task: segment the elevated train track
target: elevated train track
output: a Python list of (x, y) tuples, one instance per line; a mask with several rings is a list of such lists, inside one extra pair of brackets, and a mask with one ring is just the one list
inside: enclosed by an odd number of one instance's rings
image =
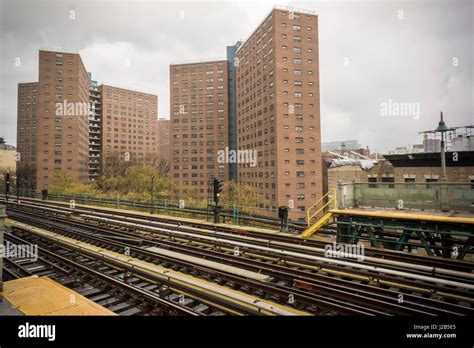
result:
[[(67, 249), (62, 249), (55, 246), (42, 244), (46, 247), (38, 247), (39, 255), (37, 259), (23, 258), (14, 260), (5, 258), (4, 270), (7, 280), (11, 280), (34, 275), (41, 276), (47, 276), (78, 293), (120, 315), (224, 315), (225, 313), (215, 308), (192, 301), (193, 306), (182, 306), (171, 299), (179, 299), (179, 295), (152, 282), (147, 282), (137, 278), (125, 280), (122, 271), (105, 263), (100, 263), (100, 268), (94, 259), (74, 252)], [(31, 244), (26, 240), (18, 237), (11, 233), (5, 233), (5, 240), (15, 245), (24, 245)], [(38, 242), (35, 238), (29, 240)]]
[[(290, 249), (300, 246), (306, 246), (312, 249), (324, 249), (328, 243), (313, 239), (305, 239), (286, 233), (270, 233), (256, 229), (218, 224), (213, 224), (186, 219), (181, 220), (175, 217), (165, 218), (161, 216), (152, 215), (138, 212), (132, 212), (107, 208), (94, 207), (81, 205), (74, 209), (69, 209), (69, 204), (61, 202), (42, 201), (35, 199), (22, 199), (22, 208), (25, 209), (48, 211), (52, 214), (56, 214), (64, 217), (73, 215), (86, 214), (99, 217), (107, 217), (107, 218), (152, 225), (158, 227), (174, 229), (178, 228), (188, 230), (195, 233), (208, 234), (211, 232), (216, 234), (223, 233), (228, 238), (236, 238), (236, 240), (242, 236), (262, 239), (264, 244), (273, 245)], [(465, 272), (472, 272), (472, 263), (462, 261), (462, 260), (439, 258), (402, 252), (394, 252), (389, 250), (374, 248), (365, 248), (365, 255), (382, 259), (388, 259), (413, 264), (415, 261), (417, 265), (424, 265), (436, 268), (448, 268)], [(15, 207), (16, 202), (11, 201), (9, 204)]]
[[(242, 252), (239, 256), (233, 255), (235, 243), (249, 242), (250, 237), (253, 243), (266, 243), (259, 238), (243, 236), (238, 233), (226, 233), (235, 240), (222, 240), (221, 236), (211, 243), (200, 235), (190, 238), (191, 233), (179, 236), (153, 225), (164, 224), (136, 217), (130, 222), (131, 217), (121, 217), (117, 214), (108, 218), (79, 211), (73, 212), (80, 215), (71, 219), (71, 211), (49, 207), (38, 208), (24, 205), (20, 208), (30, 209), (30, 221), (32, 210), (40, 211), (55, 215), (56, 223), (64, 224), (58, 229), (84, 228), (90, 234), (100, 234), (104, 239), (131, 241), (144, 247), (156, 246), (160, 248), (207, 259), (266, 274), (272, 277), (274, 282), (285, 285), (291, 291), (286, 293), (268, 292), (262, 294), (281, 301), (287, 296), (294, 296), (298, 304), (304, 302), (305, 297), (313, 296), (317, 314), (329, 314), (328, 308), (332, 308), (333, 314), (351, 314), (336, 304), (354, 305), (367, 309), (364, 314), (470, 314), (472, 303), (472, 275), (468, 272), (473, 269), (470, 264), (461, 262), (449, 263), (450, 268), (438, 269), (421, 264), (411, 267), (410, 271), (429, 280), (424, 282), (402, 279), (411, 274), (403, 274), (402, 278), (381, 276), (375, 273), (375, 268), (362, 273), (346, 267), (328, 269), (327, 258), (322, 266), (320, 260), (314, 264), (301, 264), (302, 251), (313, 256), (319, 252), (306, 245), (291, 243), (288, 248), (298, 249), (297, 258), (276, 256), (269, 250), (262, 253), (262, 247), (258, 245), (240, 245)], [(279, 243), (278, 248), (282, 248), (286, 243), (273, 240), (267, 235), (267, 244)], [(223, 232), (207, 231), (203, 233), (208, 237)], [(404, 303), (398, 303), (399, 294), (403, 294)], [(119, 248), (138, 247), (126, 243)], [(174, 226), (175, 230), (182, 230), (188, 226)], [(390, 259), (380, 259), (382, 264), (390, 263)], [(335, 259), (335, 264), (339, 266), (344, 262)], [(34, 220), (46, 219), (37, 215)], [(431, 258), (423, 257), (425, 263)], [(163, 260), (163, 255), (154, 255)], [(443, 277), (435, 279), (434, 275)], [(133, 224), (132, 228), (126, 224)]]
[[(131, 286), (143, 294), (137, 298), (142, 298), (144, 294), (153, 297), (161, 297), (157, 300), (165, 303), (170, 302), (181, 308), (181, 312), (197, 315), (220, 315), (224, 314), (239, 315), (246, 315), (250, 314), (257, 315), (304, 315), (305, 313), (250, 296), (243, 295), (236, 292), (229, 294), (233, 290), (221, 289), (211, 286), (205, 281), (198, 282), (193, 276), (186, 279), (172, 269), (158, 269), (151, 264), (135, 260), (129, 256), (109, 251), (99, 247), (20, 223), (12, 223), (11, 233), (7, 238), (20, 238), (24, 242), (40, 245), (42, 252), (52, 250), (58, 255), (66, 254), (66, 257), (79, 255), (81, 264), (85, 262), (100, 273), (112, 273), (116, 282), (122, 285)], [(212, 306), (213, 310), (206, 310)]]

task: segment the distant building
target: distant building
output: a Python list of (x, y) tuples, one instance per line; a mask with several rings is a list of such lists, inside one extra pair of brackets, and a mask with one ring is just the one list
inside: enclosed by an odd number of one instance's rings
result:
[(158, 146), (158, 156), (168, 161), (169, 161), (170, 157), (170, 120), (165, 118), (158, 118), (158, 133), (157, 138)]
[[(450, 128), (446, 133), (446, 147), (447, 151), (474, 151), (474, 126), (464, 126), (460, 127), (456, 127)], [(419, 133), (424, 135), (422, 144), (411, 145), (398, 147), (388, 152), (389, 155), (397, 155), (421, 153), (436, 153), (441, 151), (440, 147), (441, 143), (440, 134), (434, 131), (424, 131)]]
[(87, 183), (89, 179), (89, 124), (88, 120), (89, 98), (88, 75), (81, 58), (79, 54), (68, 52), (48, 50), (39, 50), (39, 67), (38, 96), (36, 126), (36, 154), (37, 162), (36, 181), (37, 189), (40, 190), (53, 183), (54, 174), (61, 171), (66, 172), (79, 181)]
[(342, 151), (357, 150), (362, 148), (360, 144), (357, 140), (343, 140), (345, 141), (340, 141), (322, 142), (321, 145), (321, 149), (324, 154), (324, 152), (333, 151)]
[(129, 161), (137, 163), (150, 163), (158, 154), (158, 119), (157, 115), (158, 111), (158, 97), (155, 95), (117, 87), (102, 84), (99, 87), (101, 101), (102, 139), (102, 168), (109, 166), (118, 161)]
[(432, 152), (440, 152), (440, 147), (441, 141), (438, 139), (432, 139), (428, 138), (425, 134), (423, 141), (423, 152), (427, 153)]
[[(466, 151), (474, 151), (474, 125), (464, 126), (450, 127), (445, 133), (445, 142), (446, 150), (455, 152)], [(440, 152), (441, 137), (440, 133), (435, 130), (424, 131), (419, 134), (423, 134), (423, 138), (424, 152), (428, 153), (433, 152)]]
[(16, 154), (17, 152), (15, 147), (11, 145), (6, 144), (4, 138), (0, 137), (0, 175), (1, 175), (7, 172), (15, 172), (16, 168)]
[(474, 136), (470, 135), (464, 135), (458, 135), (451, 140), (451, 145), (449, 149), (451, 151), (474, 151)]
[(197, 194), (200, 199), (206, 199), (208, 192), (208, 180), (213, 177), (226, 181), (229, 177), (228, 163), (221, 163), (217, 161), (218, 151), (224, 149), (228, 144), (228, 75), (227, 60), (218, 60), (214, 61), (202, 61), (170, 65), (170, 111), (171, 150), (170, 177), (184, 186), (190, 186), (197, 190)]
[(408, 146), (396, 147), (394, 150), (388, 151), (388, 154), (404, 154), (417, 153), (421, 153), (425, 152), (424, 149), (424, 145), (422, 144), (416, 144), (412, 146)]
[(238, 64), (236, 73), (237, 117), (237, 145), (239, 150), (257, 151), (258, 157), (257, 164), (239, 163), (237, 171), (239, 182), (253, 187), (261, 196), (265, 203), (260, 205), (261, 208), (277, 210), (278, 206), (290, 206), (289, 215), (291, 219), (306, 221), (306, 211), (322, 194), (320, 112), (319, 67), (318, 17), (313, 11), (280, 7), (275, 7), (263, 20), (250, 36), (238, 49), (236, 53)]
[(19, 83), (17, 93), (17, 151), (19, 154), (19, 160), (17, 164), (19, 172), (24, 174), (23, 176), (28, 176), (28, 183), (27, 187), (31, 189), (36, 189), (37, 163), (37, 140), (38, 92), (38, 82), (31, 82), (29, 83)]
[(153, 163), (158, 154), (157, 131), (157, 114), (158, 104), (156, 95), (149, 94), (106, 85), (98, 85), (87, 72), (79, 54), (72, 52), (40, 49), (39, 54), (39, 82), (18, 83), (17, 127), (18, 171), (21, 188), (41, 190), (52, 183), (56, 172), (65, 172), (82, 182), (86, 183), (102, 174), (106, 161), (115, 162), (122, 160)]
[(412, 153), (421, 153), (425, 152), (424, 149), (424, 145), (422, 144), (416, 144), (412, 146)]

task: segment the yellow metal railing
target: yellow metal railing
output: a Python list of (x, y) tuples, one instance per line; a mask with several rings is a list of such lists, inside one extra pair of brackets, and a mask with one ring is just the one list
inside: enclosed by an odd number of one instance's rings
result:
[[(338, 207), (337, 206), (337, 204), (336, 189), (334, 188), (330, 190), (311, 206), (307, 211), (307, 223), (309, 227), (311, 224), (311, 220), (322, 211), (332, 203), (334, 203), (334, 208)], [(311, 210), (331, 194), (332, 192), (332, 197), (320, 208), (315, 212), (316, 213), (311, 214)]]

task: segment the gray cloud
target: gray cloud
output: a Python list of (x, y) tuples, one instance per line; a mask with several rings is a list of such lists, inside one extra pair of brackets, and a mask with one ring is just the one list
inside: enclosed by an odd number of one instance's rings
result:
[[(285, 2), (286, 5), (315, 10), (319, 16), (322, 141), (354, 139), (379, 151), (385, 151), (397, 146), (421, 142), (419, 131), (435, 128), (441, 109), (445, 113), (448, 126), (473, 124), (473, 6), (473, 1), (444, 1), (434, 2), (412, 1), (350, 1), (338, 2), (314, 1), (310, 2)], [(37, 80), (38, 52), (39, 47), (70, 48), (80, 52), (86, 67), (100, 83), (110, 84), (157, 94), (159, 99), (159, 116), (169, 117), (169, 64), (174, 61), (221, 57), (225, 57), (225, 46), (248, 37), (275, 3), (267, 1), (214, 1), (210, 2), (152, 1), (26, 1), (0, 0), (0, 29), (2, 34), (0, 44), (0, 133), (11, 143), (16, 143), (16, 102), (17, 82)], [(380, 104), (388, 100), (420, 103), (420, 118), (380, 116)], [(16, 57), (21, 58), (21, 67), (14, 66)], [(453, 58), (458, 58), (459, 66), (453, 67)], [(69, 17), (74, 10), (75, 20)], [(403, 19), (398, 17), (403, 10)]]

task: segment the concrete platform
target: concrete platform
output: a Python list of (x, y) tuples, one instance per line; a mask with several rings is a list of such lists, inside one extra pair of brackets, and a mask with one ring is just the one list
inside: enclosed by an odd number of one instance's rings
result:
[(361, 207), (356, 208), (346, 208), (346, 210), (362, 211), (384, 213), (396, 213), (414, 215), (426, 215), (438, 217), (444, 217), (467, 218), (474, 218), (474, 213), (466, 212), (460, 212), (454, 211), (444, 212), (437, 210), (431, 210), (409, 209), (405, 209), (383, 208)]
[[(0, 315), (84, 315), (96, 316), (105, 315), (116, 315), (115, 313), (99, 305), (68, 288), (46, 277), (31, 276), (5, 282), (3, 293), (1, 294), (6, 301), (5, 313), (0, 310)], [(8, 310), (8, 305), (13, 306), (12, 310)], [(13, 314), (18, 312), (21, 314)]]
[(470, 224), (474, 224), (474, 215), (468, 213), (458, 214), (451, 212), (424, 211), (414, 210), (381, 209), (367, 209), (356, 208), (352, 209), (331, 209), (330, 212), (337, 215), (349, 215), (360, 216), (375, 217), (390, 218), (404, 220), (430, 221), (437, 222), (455, 223)]

